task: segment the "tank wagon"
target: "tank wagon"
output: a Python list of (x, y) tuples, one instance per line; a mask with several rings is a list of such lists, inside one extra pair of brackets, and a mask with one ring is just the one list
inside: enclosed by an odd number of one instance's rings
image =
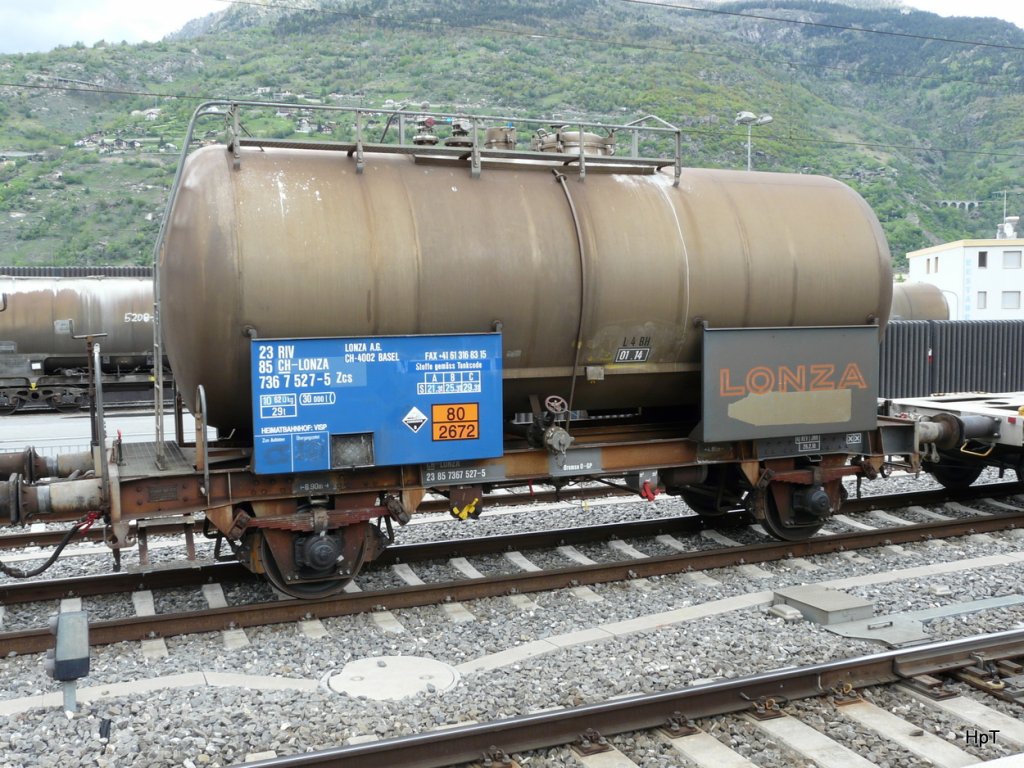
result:
[(923, 282), (895, 282), (893, 288), (893, 293), (890, 319), (894, 321), (942, 320), (949, 320), (949, 306), (943, 293), (937, 286)]
[(88, 356), (84, 336), (91, 336), (104, 341), (101, 363), (105, 388), (152, 388), (153, 334), (153, 285), (151, 269), (127, 267), (101, 268), (60, 268), (0, 267), (0, 414), (11, 414), (27, 403), (47, 404), (59, 410), (77, 410), (88, 400)]
[[(811, 536), (843, 502), (843, 477), (876, 477), (891, 454), (916, 462), (917, 423), (877, 417), (878, 342), (888, 319), (892, 288), (888, 246), (871, 208), (845, 184), (815, 176), (682, 168), (681, 131), (653, 117), (624, 126), (542, 125), (529, 149), (519, 149), (515, 133), (538, 124), (501, 118), (333, 110), (327, 117), (356, 127), (352, 142), (298, 142), (242, 138), (239, 123), (247, 113), (275, 104), (206, 104), (193, 120), (156, 253), (162, 339), (184, 402), (199, 422), (197, 445), (163, 440), (158, 404), (157, 443), (113, 445), (110, 462), (96, 462), (96, 478), (40, 484), (15, 477), (0, 489), (0, 516), (16, 520), (72, 518), (87, 507), (105, 512), (111, 547), (129, 546), (143, 518), (204, 511), (207, 531), (230, 545), (243, 563), (289, 594), (309, 598), (334, 592), (392, 539), (392, 524), (406, 522), (428, 492), (443, 495), (458, 518), (478, 514), (495, 487), (597, 480), (623, 485), (649, 500), (661, 492), (680, 495), (711, 524), (727, 511), (745, 505), (775, 537), (797, 540)], [(188, 151), (197, 119), (229, 112), (227, 143)], [(615, 134), (636, 137), (642, 130), (670, 148), (662, 158), (615, 154)], [(385, 121), (398, 141), (365, 142), (370, 120)], [(217, 427), (221, 439), (207, 444), (205, 426)]]

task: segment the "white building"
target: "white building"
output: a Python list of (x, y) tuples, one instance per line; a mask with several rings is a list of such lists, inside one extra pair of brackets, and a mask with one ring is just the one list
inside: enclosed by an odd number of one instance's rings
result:
[(993, 320), (1024, 319), (1024, 264), (1022, 260), (1024, 240), (1017, 231), (1019, 216), (1006, 218), (999, 227), (995, 239), (957, 241), (908, 253), (909, 271), (908, 280), (931, 283), (941, 289), (950, 307), (950, 320)]

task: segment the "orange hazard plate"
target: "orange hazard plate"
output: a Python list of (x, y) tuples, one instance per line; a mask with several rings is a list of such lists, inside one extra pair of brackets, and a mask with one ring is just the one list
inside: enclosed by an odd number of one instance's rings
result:
[(479, 421), (479, 403), (453, 403), (449, 404), (432, 404), (432, 441), (460, 440), (471, 440), (480, 438)]

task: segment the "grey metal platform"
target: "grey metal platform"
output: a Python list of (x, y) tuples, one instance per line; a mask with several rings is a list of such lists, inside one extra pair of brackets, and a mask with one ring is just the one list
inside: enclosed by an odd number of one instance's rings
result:
[(775, 592), (774, 603), (790, 605), (798, 609), (810, 621), (824, 625), (870, 619), (874, 613), (874, 606), (871, 602), (846, 593), (812, 584), (781, 589)]
[(173, 475), (192, 474), (196, 471), (193, 462), (183, 451), (177, 443), (168, 441), (164, 443), (164, 469), (158, 467), (156, 461), (156, 453), (158, 442), (153, 442), (127, 442), (122, 444), (121, 462), (119, 464), (119, 474), (122, 479)]

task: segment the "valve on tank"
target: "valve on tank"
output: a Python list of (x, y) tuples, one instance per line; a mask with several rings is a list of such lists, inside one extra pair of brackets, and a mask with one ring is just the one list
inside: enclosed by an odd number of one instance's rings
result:
[(486, 129), (485, 134), (485, 148), (489, 149), (508, 150), (515, 150), (517, 143), (516, 129), (512, 126), (494, 126)]
[(540, 407), (536, 397), (531, 397), (533, 408), (533, 418), (526, 436), (530, 444), (536, 447), (543, 447), (553, 454), (562, 459), (575, 440), (573, 436), (564, 428), (555, 423), (559, 417), (569, 416), (569, 406), (565, 399), (557, 395), (552, 395), (545, 398), (543, 411)]
[(412, 140), (414, 145), (431, 146), (438, 144), (439, 138), (434, 132), (434, 127), (436, 123), (433, 117), (427, 116), (421, 116), (416, 119), (417, 127), (417, 131)]
[(471, 132), (474, 128), (473, 123), (469, 120), (461, 118), (454, 118), (451, 123), (451, 135), (445, 139), (444, 143), (446, 146), (463, 147), (472, 147), (474, 142)]
[(537, 130), (536, 134), (532, 141), (531, 150), (543, 152), (578, 153), (582, 144), (584, 154), (591, 155), (612, 156), (615, 150), (615, 130), (610, 130), (608, 137), (603, 137), (595, 133), (576, 130), (569, 130), (567, 125), (553, 126), (554, 132), (550, 132), (542, 128)]

